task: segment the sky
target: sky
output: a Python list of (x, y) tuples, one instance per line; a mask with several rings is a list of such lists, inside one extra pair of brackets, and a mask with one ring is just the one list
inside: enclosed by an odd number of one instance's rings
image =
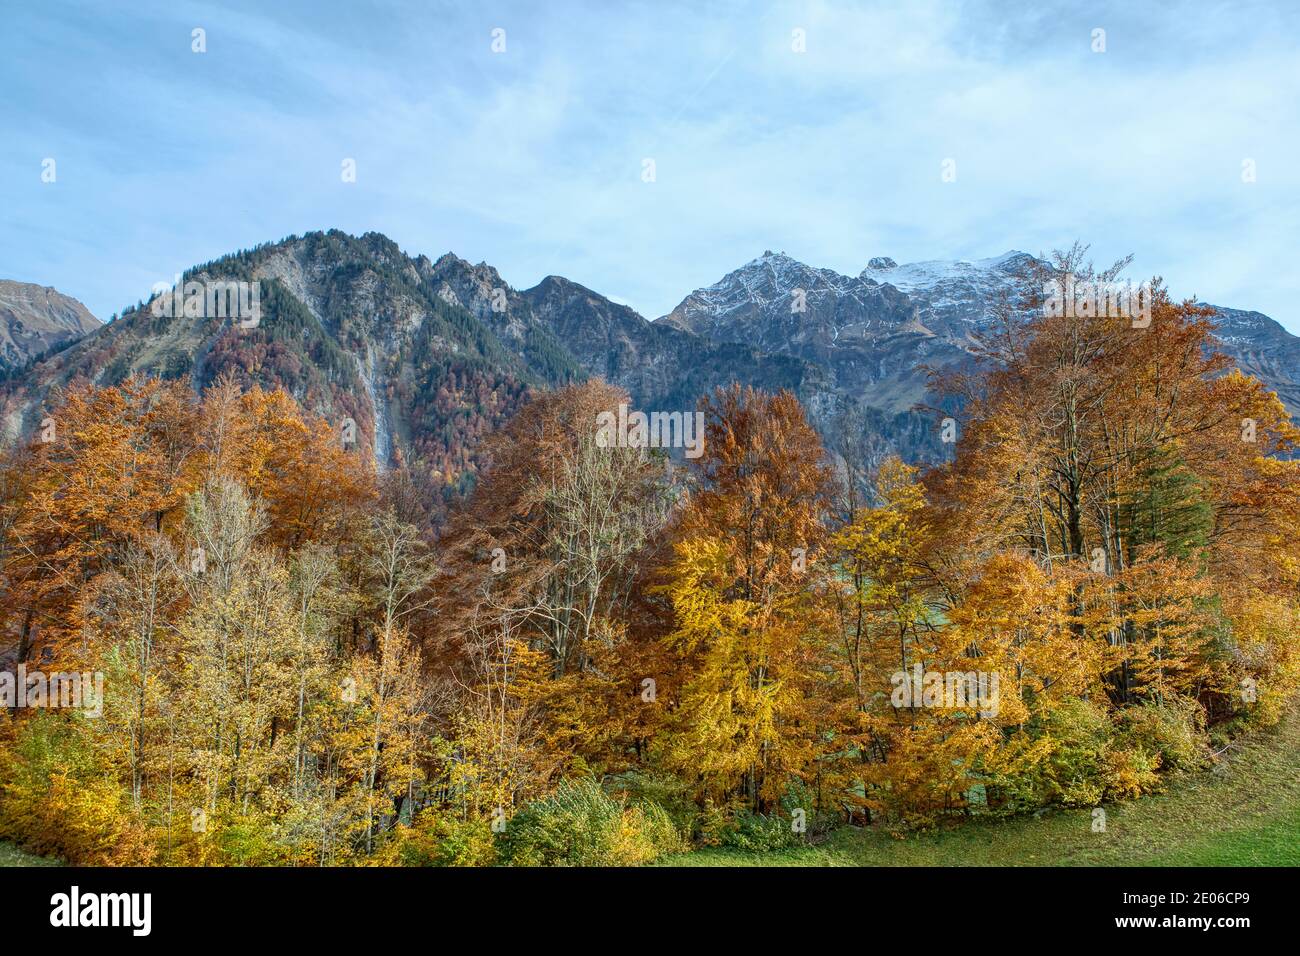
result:
[(550, 274), (567, 276), (652, 318), (769, 249), (854, 276), (876, 255), (904, 261), (987, 258), (1014, 249), (1043, 254), (1081, 239), (1100, 265), (1132, 252), (1134, 281), (1160, 274), (1175, 295), (1265, 312), (1300, 334), (1300, 66), (1300, 3), (1270, 3), (703, 3), (279, 2), (86, 4), (46, 0), (4, 4), (0, 34), (0, 277), (55, 286), (106, 319), (186, 268), (239, 249), (318, 229), (386, 233), (410, 255), (454, 253), (495, 266), (510, 285), (525, 289)]

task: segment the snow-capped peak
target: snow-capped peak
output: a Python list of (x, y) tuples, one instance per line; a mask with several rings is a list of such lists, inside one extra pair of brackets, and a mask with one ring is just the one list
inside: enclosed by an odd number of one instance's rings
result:
[(871, 258), (860, 277), (891, 284), (903, 291), (917, 291), (929, 289), (946, 282), (957, 281), (979, 282), (983, 278), (1002, 285), (1022, 264), (1034, 258), (1025, 253), (1011, 250), (998, 256), (974, 260), (930, 260), (900, 265), (885, 257)]

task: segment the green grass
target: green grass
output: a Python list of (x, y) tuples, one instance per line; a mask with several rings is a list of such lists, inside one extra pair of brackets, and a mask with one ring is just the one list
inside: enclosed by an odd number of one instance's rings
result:
[(60, 866), (58, 861), (43, 857), (31, 855), (19, 849), (8, 842), (0, 841), (0, 867)]
[(899, 839), (877, 829), (839, 828), (819, 845), (767, 853), (703, 850), (667, 857), (659, 865), (702, 866), (1300, 866), (1300, 712), (1291, 711), (1278, 726), (1241, 743), (1209, 770), (1169, 778), (1166, 793), (1106, 807), (1106, 831), (1093, 833), (1091, 810), (1061, 811), (1003, 821), (968, 821)]

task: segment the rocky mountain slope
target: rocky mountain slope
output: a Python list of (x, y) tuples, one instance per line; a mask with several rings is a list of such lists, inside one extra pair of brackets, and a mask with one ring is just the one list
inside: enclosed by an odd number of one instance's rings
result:
[(55, 390), (79, 382), (114, 385), (133, 373), (183, 380), (199, 391), (226, 374), (245, 385), (283, 386), (305, 406), (339, 425), (352, 418), (359, 442), (372, 450), (381, 467), (415, 460), (451, 495), (473, 474), (479, 439), (520, 407), (530, 386), (548, 387), (581, 375), (566, 353), (542, 333), (507, 341), (463, 306), (438, 293), (474, 270), (454, 257), (438, 264), (405, 256), (392, 241), (373, 233), (358, 238), (334, 232), (296, 237), (225, 257), (186, 272), (184, 282), (256, 282), (261, 315), (254, 328), (224, 316), (155, 308), (157, 300), (138, 304), (110, 323), (28, 370), (5, 388), (0, 424), (11, 435), (31, 429)]
[(735, 380), (774, 389), (787, 388), (811, 402), (829, 385), (823, 368), (790, 355), (775, 354), (738, 341), (711, 342), (692, 333), (646, 321), (641, 315), (567, 279), (551, 276), (522, 294), (535, 319), (545, 325), (575, 358), (587, 376), (598, 376), (627, 388), (637, 405), (651, 409), (692, 410), (700, 395)]
[(0, 426), (10, 438), (30, 431), (62, 389), (80, 382), (115, 385), (134, 373), (183, 380), (198, 392), (226, 374), (245, 385), (282, 386), (309, 409), (336, 423), (354, 420), (358, 441), (371, 450), (380, 468), (411, 462), (450, 498), (474, 478), (481, 438), (515, 412), (530, 390), (601, 375), (628, 388), (637, 406), (690, 411), (701, 394), (737, 379), (771, 389), (790, 388), (811, 403), (826, 390), (823, 369), (794, 357), (768, 354), (747, 344), (710, 342), (686, 332), (652, 324), (633, 311), (565, 279), (550, 277), (529, 290), (515, 290), (488, 264), (475, 265), (449, 253), (437, 259), (407, 256), (386, 237), (328, 232), (288, 238), (193, 268), (182, 279), (203, 289), (228, 281), (256, 284), (260, 314), (255, 326), (231, 316), (168, 307), (167, 295), (136, 304), (114, 321), (32, 367), (7, 385), (0, 397)]
[(41, 356), (98, 328), (102, 324), (80, 302), (49, 287), (0, 279), (0, 375), (12, 374)]
[[(692, 331), (714, 342), (750, 341), (773, 353), (797, 355), (828, 370), (839, 394), (864, 395), (869, 406), (895, 415), (927, 400), (925, 367), (941, 367), (966, 362), (976, 337), (988, 332), (1007, 310), (1018, 313), (1025, 274), (1035, 259), (1025, 252), (1010, 251), (998, 257), (972, 261), (930, 261), (900, 265), (888, 257), (873, 258), (856, 278), (813, 267), (769, 251), (707, 288), (696, 290), (654, 324)], [(1242, 370), (1257, 377), (1280, 395), (1294, 414), (1300, 413), (1300, 338), (1289, 334), (1279, 323), (1260, 313), (1214, 306), (1221, 347)]]
[[(1023, 252), (1011, 251), (997, 257), (969, 262), (930, 261), (899, 266), (889, 259), (872, 259), (860, 277), (895, 286), (914, 302), (921, 322), (956, 342), (987, 330), (997, 318), (999, 305), (1015, 305), (1020, 278), (1034, 258)], [(1259, 379), (1279, 394), (1293, 415), (1300, 415), (1300, 337), (1289, 334), (1278, 322), (1261, 313), (1213, 306), (1220, 347), (1243, 371)]]
[(1257, 378), (1278, 394), (1294, 418), (1300, 421), (1300, 338), (1289, 333), (1275, 320), (1259, 312), (1239, 310), (1216, 306), (1217, 336), (1225, 353), (1231, 356), (1241, 370)]
[(747, 341), (771, 353), (795, 355), (827, 370), (840, 396), (864, 396), (872, 407), (893, 414), (906, 412), (926, 397), (926, 365), (941, 366), (964, 360), (963, 341), (928, 328), (914, 301), (898, 288), (863, 277), (844, 276), (827, 269), (812, 268), (782, 254), (767, 252), (709, 287), (691, 293), (670, 313), (655, 323), (690, 331), (713, 342)]
[[(1018, 277), (1032, 258), (1019, 251), (975, 262), (928, 262), (899, 265), (889, 258), (873, 258), (858, 276), (846, 276), (769, 252), (685, 298), (672, 312), (654, 322), (572, 281), (551, 275), (530, 289), (515, 290), (487, 263), (472, 264), (450, 253), (435, 259), (408, 256), (382, 234), (353, 236), (333, 231), (292, 237), (191, 269), (185, 281), (254, 283), (260, 294), (260, 319), (253, 328), (228, 317), (163, 313), (145, 302), (34, 364), (5, 385), (0, 397), (0, 425), (11, 438), (33, 428), (55, 389), (80, 381), (115, 384), (134, 372), (180, 379), (199, 391), (223, 375), (289, 391), (305, 406), (334, 422), (354, 419), (359, 439), (382, 467), (410, 463), (449, 499), (474, 479), (481, 437), (518, 409), (530, 391), (596, 375), (627, 388), (638, 407), (671, 411), (692, 409), (700, 396), (731, 381), (796, 392), (831, 447), (864, 466), (894, 452), (914, 461), (944, 457), (935, 415), (916, 406), (937, 401), (926, 389), (928, 370), (970, 361), (970, 347), (1018, 292)], [(1300, 340), (1260, 313), (1218, 309), (1223, 345), (1241, 367), (1276, 389), (1293, 410), (1300, 408)]]

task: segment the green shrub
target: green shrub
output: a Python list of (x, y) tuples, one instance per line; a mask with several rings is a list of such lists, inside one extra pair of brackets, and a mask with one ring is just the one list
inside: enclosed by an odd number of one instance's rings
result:
[(498, 847), (504, 861), (517, 866), (569, 865), (574, 866), (624, 866), (645, 863), (665, 854), (686, 849), (680, 833), (665, 810), (654, 803), (630, 804), (611, 796), (591, 779), (575, 783), (565, 783), (552, 795), (527, 805), (510, 819), (499, 839)]
[(1160, 789), (1159, 770), (1190, 770), (1202, 766), (1208, 758), (1203, 709), (1195, 701), (1176, 698), (1161, 705), (1149, 703), (1129, 707), (1113, 714), (1081, 698), (1062, 702), (1044, 718), (1033, 722), (1022, 739), (1014, 740), (1002, 767), (988, 779), (989, 791), (997, 796), (996, 813), (1013, 813), (1048, 805), (1090, 807), (1105, 800), (1131, 798)]
[(700, 824), (702, 813), (692, 796), (689, 785), (678, 777), (650, 771), (631, 770), (611, 777), (605, 783), (605, 790), (635, 806), (653, 805), (666, 811), (678, 831), (683, 834), (695, 833)]
[(442, 810), (431, 808), (420, 812), (412, 828), (399, 827), (402, 836), (394, 853), (396, 863), (408, 866), (492, 866), (498, 861), (497, 848), (489, 819), (480, 817), (459, 818)]
[(0, 746), (0, 838), (7, 838), (32, 853), (59, 857), (74, 865), (138, 865), (151, 863), (156, 855), (144, 825), (131, 805), (127, 795), (90, 744), (76, 719), (49, 712), (38, 712), (5, 729), (13, 735)]
[(233, 815), (228, 819), (208, 820), (221, 859), (226, 865), (243, 866), (286, 866), (293, 863), (292, 847), (281, 841), (280, 827), (267, 816), (256, 813)]
[(721, 845), (752, 852), (765, 852), (802, 844), (804, 835), (794, 832), (790, 818), (775, 813), (764, 815), (745, 810), (732, 815), (732, 825), (721, 833)]
[(1175, 697), (1162, 704), (1148, 703), (1125, 710), (1122, 728), (1122, 736), (1127, 746), (1159, 754), (1162, 769), (1185, 771), (1202, 768), (1208, 762), (1207, 738), (1205, 732), (1205, 714), (1200, 704), (1195, 700)]
[[(817, 801), (811, 791), (796, 781), (788, 787), (779, 802), (779, 807), (766, 814), (756, 813), (747, 806), (735, 802), (720, 807), (709, 802), (698, 818), (696, 833), (701, 844), (707, 846), (724, 846), (751, 852), (764, 852), (806, 844), (806, 833), (824, 830), (835, 823), (834, 817), (819, 817), (814, 810)], [(797, 831), (793, 825), (797, 813), (802, 816), (804, 828)]]
[(1039, 770), (1036, 788), (1039, 805), (1058, 803), (1067, 806), (1097, 806), (1106, 791), (1105, 755), (1112, 732), (1111, 720), (1102, 708), (1082, 699), (1065, 701), (1051, 712), (1041, 725), (1041, 735), (1050, 741), (1050, 751)]

